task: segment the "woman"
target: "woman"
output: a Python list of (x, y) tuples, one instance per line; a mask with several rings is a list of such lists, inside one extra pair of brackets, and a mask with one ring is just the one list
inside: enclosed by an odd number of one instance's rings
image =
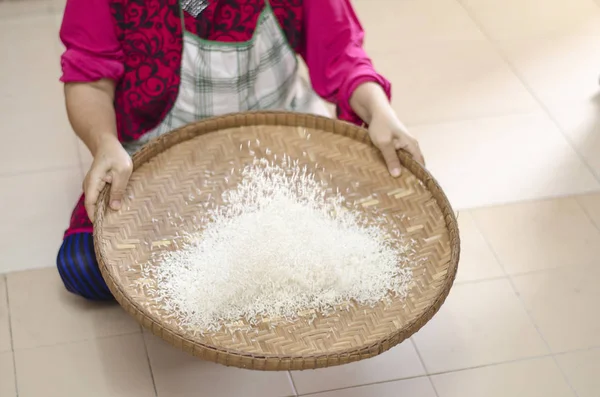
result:
[[(402, 147), (423, 163), (417, 141), (408, 134), (389, 104), (390, 83), (376, 72), (362, 47), (363, 31), (348, 0), (68, 0), (60, 33), (66, 49), (61, 60), (67, 110), (73, 128), (92, 153), (94, 160), (84, 182), (84, 193), (74, 211), (57, 259), (58, 268), (66, 289), (90, 300), (108, 300), (112, 297), (99, 271), (93, 248), (92, 223), (98, 194), (106, 184), (110, 184), (110, 208), (118, 210), (132, 169), (131, 154), (152, 138), (195, 120), (233, 112), (264, 109), (277, 109), (327, 115), (327, 111), (319, 97), (336, 104), (338, 118), (358, 124), (368, 123), (371, 138), (381, 151), (392, 175), (399, 176), (400, 166), (396, 150)], [(299, 76), (297, 55), (302, 56), (308, 67), (313, 88)]]

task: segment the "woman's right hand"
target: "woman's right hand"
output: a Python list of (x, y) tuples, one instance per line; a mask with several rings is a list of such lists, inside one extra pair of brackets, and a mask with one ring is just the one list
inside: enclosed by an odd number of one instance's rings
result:
[(110, 197), (109, 201), (111, 209), (116, 210), (120, 209), (123, 197), (130, 177), (133, 169), (132, 159), (114, 135), (108, 135), (98, 145), (96, 149), (93, 163), (84, 180), (83, 187), (85, 198), (85, 208), (90, 219), (93, 223), (95, 215), (97, 203), (99, 195), (106, 185), (110, 183)]

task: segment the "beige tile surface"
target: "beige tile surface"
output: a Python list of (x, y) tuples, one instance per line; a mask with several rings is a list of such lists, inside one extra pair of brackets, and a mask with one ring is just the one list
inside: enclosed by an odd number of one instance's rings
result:
[(0, 353), (6, 352), (12, 350), (12, 345), (10, 331), (10, 324), (8, 308), (6, 282), (5, 275), (0, 274)]
[(588, 266), (576, 266), (515, 277), (514, 282), (521, 297), (536, 324), (553, 352), (563, 352), (600, 346), (600, 318), (597, 314), (600, 300), (600, 269), (596, 261)]
[(376, 69), (392, 82), (393, 97), (392, 102), (401, 119), (409, 125), (436, 123), (446, 121), (480, 118), (535, 111), (540, 108), (529, 93), (489, 43), (478, 41), (433, 41), (425, 43), (417, 42), (407, 43), (396, 49), (371, 53)]
[(55, 268), (44, 269), (19, 273), (12, 273), (8, 275), (8, 288), (10, 296), (10, 306), (14, 345), (14, 349), (24, 349), (126, 334), (141, 333), (140, 327), (122, 308), (115, 303), (96, 303), (88, 302), (67, 292), (64, 288)]
[(424, 44), (431, 41), (485, 41), (484, 36), (461, 5), (456, 0), (353, 0), (353, 5), (361, 24), (367, 29), (365, 37), (366, 48), (367, 52), (377, 52), (394, 50), (398, 44), (413, 43), (419, 43)]
[(545, 37), (554, 36), (566, 33), (595, 34), (600, 34), (600, 10), (594, 0), (574, 0), (566, 2), (561, 0), (459, 0), (468, 9), (475, 20), (479, 22), (485, 32), (495, 39), (511, 38), (520, 39), (531, 37)]
[(595, 350), (582, 351), (564, 354), (557, 357), (557, 361), (569, 380), (571, 384), (577, 393), (578, 397), (595, 397), (599, 395), (600, 391), (600, 377), (598, 376), (600, 367), (600, 349), (593, 349)]
[[(0, 25), (0, 53), (12, 55), (4, 57), (0, 65), (0, 85), (2, 89), (0, 100), (3, 127), (0, 131), (0, 136), (7, 144), (0, 146), (0, 174), (37, 171), (65, 167), (77, 166), (79, 162), (75, 137), (71, 130), (67, 119), (61, 85), (58, 81), (60, 74), (60, 65), (57, 41), (57, 31), (53, 15), (44, 15), (17, 19), (4, 19)], [(15, 42), (19, 42), (18, 51), (14, 51)]]
[(552, 114), (564, 133), (571, 141), (576, 149), (597, 176), (600, 176), (600, 143), (600, 93), (589, 101), (571, 105), (559, 106), (553, 109)]
[[(9, 105), (16, 106), (27, 104), (32, 98), (28, 94), (36, 94), (41, 97), (34, 99), (42, 101), (46, 104), (51, 102), (52, 97), (38, 94), (47, 94), (47, 90), (58, 87), (57, 83), (60, 76), (60, 70), (58, 28), (56, 24), (56, 15), (45, 12), (40, 14), (31, 14), (10, 18), (3, 18), (0, 27), (0, 45), (3, 50), (11, 49), (11, 56), (4, 57), (1, 65), (3, 73), (0, 79), (3, 85), (2, 105)], [(4, 0), (2, 4), (20, 3), (22, 5), (36, 5), (37, 0)], [(22, 81), (15, 81), (17, 77), (25, 77), (29, 78)], [(40, 62), (44, 62), (44, 68), (39, 68)], [(14, 48), (15, 42), (19, 44), (18, 50)]]
[(83, 396), (90, 397), (149, 397), (155, 395), (142, 334), (124, 336), (80, 342), (70, 344), (15, 351), (19, 397), (79, 397)]
[(560, 199), (526, 203), (473, 211), (474, 216), (480, 229), (491, 245), (505, 269), (511, 274), (515, 274), (558, 267), (591, 264), (597, 264), (600, 256), (600, 232), (596, 229), (574, 198)]
[(458, 272), (456, 282), (461, 282), (481, 280), (500, 277), (504, 276), (504, 272), (495, 257), (489, 246), (475, 224), (470, 211), (461, 211), (458, 216), (458, 220), (461, 242), (461, 251)]
[(552, 38), (504, 40), (497, 43), (499, 47), (533, 93), (552, 112), (563, 108), (587, 103), (596, 99), (599, 94), (598, 80), (600, 73), (600, 54), (597, 50), (600, 36), (574, 35), (563, 35)]
[(66, 4), (66, 0), (51, 0), (51, 8), (54, 13), (62, 14), (64, 11), (64, 9)]
[(357, 386), (365, 384), (377, 383), (424, 375), (425, 372), (413, 345), (409, 339), (392, 350), (374, 358), (347, 365), (312, 371), (303, 371), (291, 372), (298, 394), (306, 394), (332, 390)]
[(152, 335), (144, 334), (157, 390), (159, 396), (169, 397), (173, 396), (184, 397), (198, 396), (200, 392), (203, 396), (218, 397), (226, 397), (242, 395), (246, 397), (285, 397), (293, 395), (292, 385), (287, 372), (265, 372), (244, 370), (227, 367), (199, 360), (170, 346)]
[[(0, 173), (13, 175), (17, 173), (65, 169), (79, 166), (79, 157), (76, 138), (69, 125), (62, 101), (60, 98), (55, 105), (48, 107), (41, 107), (35, 113), (35, 117), (31, 117), (31, 113), (26, 110), (16, 110), (4, 121), (4, 128), (0, 132), (0, 136), (11, 141), (11, 145), (0, 145)], [(31, 135), (32, 131), (43, 131), (43, 133)], [(22, 155), (27, 152), (27, 156)]]
[(542, 355), (547, 353), (547, 349), (507, 280), (497, 280), (454, 286), (447, 301), (436, 316), (421, 330), (413, 338), (429, 373), (437, 373), (497, 363)]
[(17, 397), (16, 387), (14, 374), (15, 374), (14, 368), (13, 353), (11, 352), (0, 353), (0, 396), (5, 397)]
[(315, 397), (437, 397), (428, 378), (421, 378), (366, 386), (323, 393), (312, 395)]
[[(64, 14), (64, 8), (66, 4), (66, 0), (45, 0), (50, 1), (54, 3), (60, 3), (57, 5), (55, 4), (51, 6), (53, 10), (51, 15), (53, 20), (54, 31), (56, 32), (56, 40), (58, 52), (59, 55), (62, 55), (65, 49), (64, 45), (60, 37), (60, 28), (61, 30)], [(62, 75), (62, 69), (61, 72)]]
[(28, 17), (34, 15), (44, 15), (52, 12), (52, 5), (50, 1), (46, 0), (29, 0), (25, 1), (13, 0), (4, 0), (0, 2), (0, 24), (1, 24), (8, 20), (23, 17)]
[(597, 227), (600, 227), (600, 194), (592, 194), (590, 195), (582, 196), (577, 199), (583, 207), (585, 212), (588, 214)]
[(67, 169), (0, 177), (0, 183), (2, 187), (0, 214), (0, 250), (2, 257), (0, 264), (0, 270), (4, 272), (43, 267), (54, 266), (56, 257), (64, 231), (68, 227), (71, 214), (81, 192), (81, 171), (79, 167)]
[(552, 358), (536, 359), (480, 368), (435, 376), (432, 378), (439, 397), (503, 397), (507, 396), (540, 397), (575, 397), (565, 380), (556, 364)]
[(560, 132), (544, 114), (536, 113), (414, 127), (410, 130), (420, 139), (421, 147), (428, 162), (428, 168), (441, 184), (456, 209), (464, 209), (537, 198), (586, 192), (599, 189), (600, 185)]

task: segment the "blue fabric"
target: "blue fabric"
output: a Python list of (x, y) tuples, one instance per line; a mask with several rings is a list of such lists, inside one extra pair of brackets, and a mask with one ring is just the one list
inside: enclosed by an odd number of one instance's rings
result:
[(57, 256), (57, 265), (58, 271), (65, 286), (68, 291), (85, 298), (89, 300), (112, 300), (113, 298), (100, 272), (95, 254), (92, 233), (76, 233), (65, 238)]

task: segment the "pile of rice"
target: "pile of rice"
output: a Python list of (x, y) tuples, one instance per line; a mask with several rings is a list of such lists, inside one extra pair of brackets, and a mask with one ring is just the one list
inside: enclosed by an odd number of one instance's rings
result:
[(316, 180), (308, 170), (287, 159), (277, 164), (258, 159), (241, 171), (241, 181), (235, 189), (224, 193), (223, 204), (208, 210), (206, 227), (191, 237), (183, 249), (164, 254), (143, 268), (144, 275), (157, 281), (152, 293), (165, 310), (173, 314), (181, 326), (205, 332), (219, 331), (223, 326), (241, 322), (255, 324), (265, 318), (292, 321), (308, 311), (326, 315), (352, 301), (362, 305), (374, 305), (392, 296), (406, 296), (412, 275), (406, 256), (410, 245), (390, 233), (381, 225), (373, 225), (358, 208), (346, 203), (341, 194), (334, 192), (324, 183)]

